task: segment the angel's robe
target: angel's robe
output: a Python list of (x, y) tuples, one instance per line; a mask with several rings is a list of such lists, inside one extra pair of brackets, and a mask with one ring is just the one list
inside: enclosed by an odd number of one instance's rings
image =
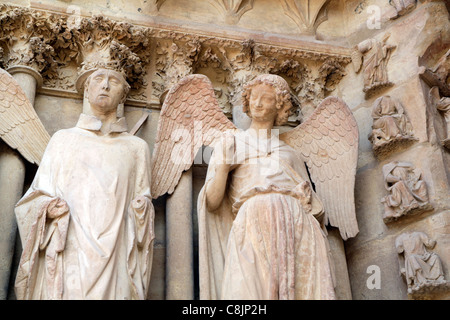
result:
[[(154, 209), (151, 202), (150, 185), (150, 151), (145, 141), (126, 132), (125, 118), (119, 118), (108, 135), (100, 135), (101, 120), (82, 113), (76, 127), (58, 131), (52, 137), (30, 188), (16, 206), (15, 210), (23, 246), (23, 250), (16, 279), (16, 295), (18, 299), (145, 299), (149, 284), (152, 263), (154, 230)], [(51, 200), (58, 198), (66, 200), (70, 212), (59, 216), (49, 216), (47, 208)]]
[[(313, 191), (308, 202), (300, 187), (309, 180), (304, 163), (297, 156), (292, 148), (274, 136), (270, 139), (257, 139), (249, 130), (235, 135), (236, 149), (229, 175), (225, 197), (219, 208), (211, 213), (206, 206), (206, 188), (214, 177), (217, 160), (214, 152), (209, 165), (205, 184), (199, 195), (198, 205), (199, 225), (200, 299), (335, 299), (333, 269), (327, 238), (316, 217), (323, 213), (322, 204)], [(222, 150), (220, 142), (214, 150)]]

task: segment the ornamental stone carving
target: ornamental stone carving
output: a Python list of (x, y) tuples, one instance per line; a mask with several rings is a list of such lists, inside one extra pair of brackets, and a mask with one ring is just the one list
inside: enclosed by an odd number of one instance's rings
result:
[(327, 0), (280, 0), (280, 2), (286, 15), (292, 19), (296, 23), (300, 29), (302, 33), (313, 35), (315, 35), (317, 27), (322, 23), (327, 20), (327, 16), (326, 7), (329, 1)]
[(430, 292), (449, 289), (449, 284), (444, 278), (443, 267), (439, 256), (435, 253), (429, 250), (435, 248), (436, 242), (423, 232), (408, 232), (398, 236), (395, 241), (395, 246), (399, 255), (400, 272), (406, 282), (408, 289), (408, 295), (412, 298), (420, 298), (424, 295)]
[(189, 41), (159, 40), (156, 43), (156, 55), (155, 66), (156, 72), (152, 79), (152, 98), (162, 103), (165, 95), (164, 94), (183, 77), (189, 74), (193, 73), (200, 51), (202, 45), (200, 41), (195, 38)]
[(124, 22), (119, 22), (100, 16), (94, 16), (91, 18), (81, 18), (78, 24), (72, 25), (71, 31), (74, 36), (74, 40), (79, 50), (78, 57), (79, 65), (77, 85), (77, 90), (81, 93), (83, 82), (91, 70), (102, 68), (107, 68), (116, 70), (124, 74), (134, 93), (143, 99), (147, 98), (143, 92), (136, 93), (136, 90), (145, 89), (146, 85), (144, 78), (146, 65), (150, 62), (150, 47), (149, 28), (140, 27)]
[(383, 219), (385, 223), (396, 220), (402, 216), (407, 215), (415, 214), (432, 209), (429, 199), (427, 189), (425, 182), (422, 178), (421, 172), (408, 162), (404, 162), (394, 161), (383, 166), (384, 185), (389, 194), (382, 198), (382, 202), (384, 205), (384, 210)]
[(378, 156), (386, 154), (402, 144), (406, 144), (416, 140), (413, 135), (412, 127), (403, 107), (399, 100), (384, 95), (376, 100), (372, 108), (372, 115), (373, 121), (372, 130), (368, 137), (372, 144), (374, 153)]
[(208, 0), (222, 15), (224, 19), (227, 24), (237, 24), (239, 21), (242, 15), (253, 8), (254, 0)]
[(392, 50), (397, 47), (386, 43), (390, 35), (386, 33), (381, 41), (373, 38), (362, 41), (357, 45), (353, 54), (353, 61), (356, 72), (360, 71), (362, 66), (363, 74), (364, 87), (363, 89), (366, 99), (368, 99), (379, 91), (385, 88), (393, 85), (393, 83), (389, 81), (388, 77), (387, 66)]

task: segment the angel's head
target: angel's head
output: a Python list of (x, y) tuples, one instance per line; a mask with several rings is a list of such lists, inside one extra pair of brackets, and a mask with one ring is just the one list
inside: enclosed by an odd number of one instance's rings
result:
[[(282, 77), (270, 74), (264, 74), (258, 76), (253, 80), (244, 86), (244, 90), (242, 96), (243, 106), (243, 110), (250, 118), (254, 119), (257, 117), (270, 117), (273, 113), (274, 121), (274, 125), (279, 126), (285, 124), (291, 114), (293, 106), (290, 93), (289, 87), (287, 83)], [(252, 110), (259, 113), (252, 115)]]
[(124, 102), (130, 89), (130, 86), (122, 74), (114, 70), (106, 69), (98, 69), (91, 74), (87, 79), (85, 85), (85, 92), (92, 107), (100, 109), (105, 112), (116, 110), (119, 104)]

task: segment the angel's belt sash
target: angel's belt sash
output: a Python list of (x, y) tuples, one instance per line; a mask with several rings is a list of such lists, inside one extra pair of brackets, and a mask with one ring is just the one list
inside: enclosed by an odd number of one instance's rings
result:
[(250, 189), (242, 196), (236, 201), (232, 205), (232, 212), (234, 216), (236, 215), (243, 204), (248, 200), (255, 196), (260, 195), (274, 193), (281, 194), (293, 197), (299, 200), (303, 200), (305, 196), (303, 193), (299, 192), (302, 183), (300, 183), (295, 187), (289, 189), (285, 187), (280, 187), (272, 184), (265, 186), (257, 186)]

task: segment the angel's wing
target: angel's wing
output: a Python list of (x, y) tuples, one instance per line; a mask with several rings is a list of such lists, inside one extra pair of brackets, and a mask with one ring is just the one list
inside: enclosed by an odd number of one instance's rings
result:
[(341, 236), (345, 240), (350, 237), (354, 237), (359, 232), (355, 214), (354, 193), (355, 178), (358, 155), (358, 143), (359, 137), (357, 124), (350, 110), (344, 101), (336, 97), (329, 97), (324, 99), (308, 119), (294, 129), (280, 135), (280, 139), (292, 146), (304, 160), (310, 172), (311, 178), (316, 187), (316, 192), (324, 204), (325, 214), (325, 223), (339, 228)]
[(183, 78), (170, 89), (163, 104), (159, 120), (156, 141), (154, 148), (152, 160), (152, 197), (155, 199), (164, 194), (173, 192), (181, 177), (182, 172), (190, 168), (199, 149), (204, 145), (213, 145), (226, 130), (237, 130), (233, 123), (227, 118), (220, 108), (211, 83), (205, 75), (193, 74)]
[(50, 139), (50, 136), (43, 125), (30, 102), (27, 98), (24, 91), (13, 77), (7, 72), (0, 68), (0, 136), (10, 147), (19, 151), (25, 159), (32, 163), (39, 165), (46, 147)]

